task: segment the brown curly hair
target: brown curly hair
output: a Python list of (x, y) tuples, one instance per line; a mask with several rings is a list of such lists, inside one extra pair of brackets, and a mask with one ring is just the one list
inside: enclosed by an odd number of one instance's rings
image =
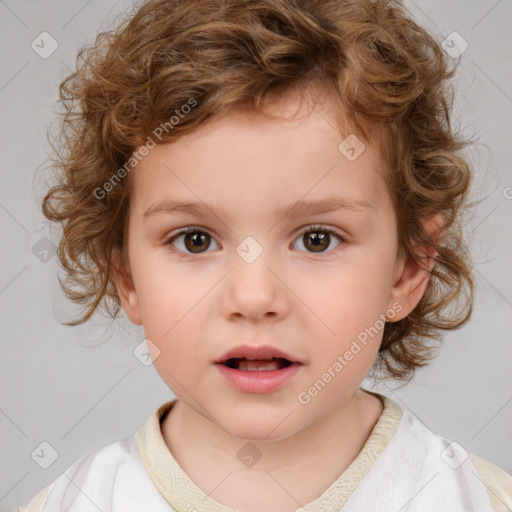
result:
[[(121, 307), (113, 279), (111, 256), (115, 247), (124, 250), (129, 203), (130, 171), (137, 163), (133, 152), (158, 132), (158, 143), (166, 143), (235, 107), (262, 110), (265, 102), (296, 87), (322, 86), (334, 93), (359, 136), (368, 142), (373, 132), (389, 175), (388, 184), (397, 217), (400, 255), (418, 259), (415, 243), (422, 242), (438, 251), (428, 287), (417, 307), (403, 320), (386, 324), (377, 362), (388, 378), (410, 381), (416, 367), (428, 364), (433, 348), (427, 342), (440, 339), (439, 330), (456, 329), (468, 320), (472, 311), (473, 283), (469, 258), (462, 240), (461, 214), (466, 208), (471, 175), (470, 165), (459, 153), (469, 142), (455, 136), (449, 122), (454, 93), (449, 80), (454, 73), (439, 43), (414, 21), (400, 2), (386, 0), (151, 0), (142, 3), (112, 30), (97, 34), (94, 44), (79, 51), (75, 71), (59, 84), (59, 99), (64, 111), (60, 113), (57, 145), (50, 143), (58, 157), (51, 160), (58, 180), (42, 200), (43, 213), (49, 220), (61, 222), (63, 232), (57, 255), (67, 277), (59, 280), (67, 298), (86, 307), (83, 316), (67, 325), (83, 323), (100, 307), (115, 318)], [(445, 222), (441, 238), (430, 237), (422, 222), (438, 213), (444, 214)], [(185, 105), (194, 103), (184, 116), (179, 115)]]

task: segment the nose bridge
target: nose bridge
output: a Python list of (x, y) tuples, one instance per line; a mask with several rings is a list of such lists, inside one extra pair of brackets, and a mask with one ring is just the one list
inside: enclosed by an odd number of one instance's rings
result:
[(251, 284), (254, 289), (273, 287), (275, 278), (268, 267), (272, 268), (275, 263), (273, 256), (273, 249), (270, 247), (267, 236), (263, 241), (263, 235), (256, 237), (248, 234), (235, 248), (234, 263), (235, 267), (234, 272), (234, 281), (237, 282), (243, 281)]
[[(278, 266), (273, 250), (269, 247), (265, 247), (266, 242), (261, 243), (253, 236), (247, 236), (236, 246), (233, 263), (234, 267), (230, 274), (228, 295), (227, 302), (229, 313), (236, 313), (246, 316), (262, 316), (269, 312), (282, 313), (286, 310), (286, 297), (279, 279), (275, 275), (276, 271), (274, 267)], [(269, 240), (268, 236), (265, 240)]]

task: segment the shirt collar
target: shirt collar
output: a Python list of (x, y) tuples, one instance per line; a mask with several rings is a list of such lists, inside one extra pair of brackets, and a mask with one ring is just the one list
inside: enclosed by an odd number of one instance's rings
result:
[[(212, 499), (195, 484), (179, 465), (166, 444), (161, 429), (161, 423), (178, 399), (174, 399), (162, 405), (152, 413), (145, 425), (136, 435), (139, 450), (144, 466), (157, 489), (176, 512), (187, 512), (191, 510), (207, 510), (211, 512), (238, 512), (233, 509)], [(378, 397), (383, 401), (383, 410), (369, 437), (358, 455), (332, 485), (317, 498), (298, 510), (305, 512), (311, 512), (323, 510), (339, 510), (346, 502), (363, 478), (369, 471), (396, 431), (404, 412), (396, 403), (383, 395), (364, 390)]]

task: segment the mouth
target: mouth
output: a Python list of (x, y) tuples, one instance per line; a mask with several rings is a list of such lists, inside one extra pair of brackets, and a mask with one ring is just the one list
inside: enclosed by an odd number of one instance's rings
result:
[(246, 393), (269, 393), (276, 392), (283, 387), (299, 373), (304, 363), (296, 359), (292, 356), (272, 346), (261, 346), (257, 347), (245, 345), (234, 348), (214, 362), (225, 382), (239, 391)]
[(249, 359), (244, 357), (242, 358), (228, 358), (225, 362), (221, 363), (230, 368), (236, 370), (252, 372), (258, 371), (271, 371), (280, 370), (293, 364), (292, 361), (285, 358), (279, 358), (273, 357), (269, 359)]
[(225, 353), (214, 362), (217, 364), (222, 365), (230, 369), (249, 372), (260, 372), (281, 370), (293, 366), (301, 365), (302, 363), (299, 359), (283, 351), (275, 346), (269, 345), (261, 345), (257, 346), (245, 344), (233, 348)]

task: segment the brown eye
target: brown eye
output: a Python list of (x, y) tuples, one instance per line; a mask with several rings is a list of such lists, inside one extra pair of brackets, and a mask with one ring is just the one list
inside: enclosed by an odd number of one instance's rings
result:
[(206, 250), (210, 245), (210, 238), (208, 234), (205, 233), (195, 232), (185, 234), (184, 243), (188, 250), (195, 253), (202, 252), (204, 248)]
[(341, 241), (336, 247), (344, 241), (342, 236), (338, 234), (335, 230), (328, 228), (324, 228), (320, 226), (313, 226), (303, 233), (299, 239), (307, 252), (318, 253), (331, 252), (327, 250), (332, 243), (334, 237)]
[(323, 232), (309, 232), (303, 235), (304, 245), (309, 248), (313, 250), (313, 252), (321, 252), (325, 250), (329, 245), (330, 239), (330, 234)]
[(183, 230), (172, 237), (165, 244), (171, 244), (181, 251), (187, 254), (199, 254), (207, 251), (210, 246), (213, 239), (208, 233), (194, 228), (190, 228)]

